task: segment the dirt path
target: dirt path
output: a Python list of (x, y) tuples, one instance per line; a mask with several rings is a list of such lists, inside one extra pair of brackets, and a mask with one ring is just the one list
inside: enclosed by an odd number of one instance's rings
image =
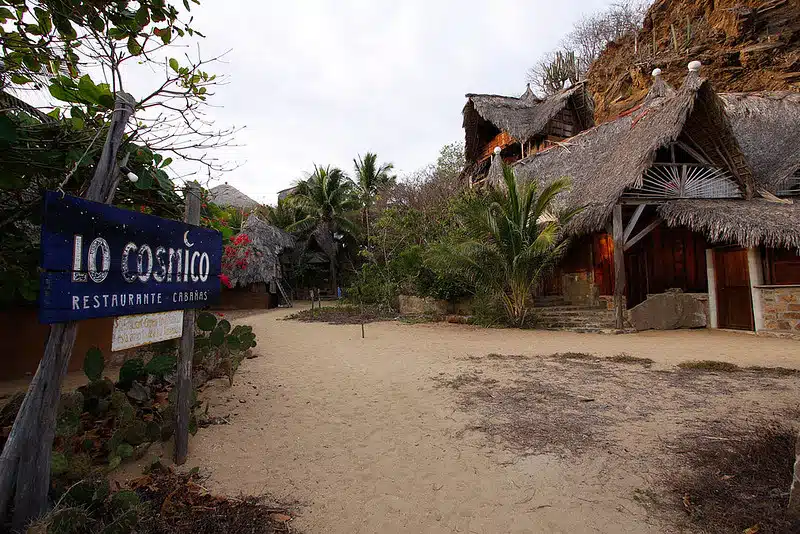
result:
[[(492, 353), (534, 356), (571, 351), (611, 356), (622, 352), (655, 360), (654, 370), (670, 369), (679, 362), (694, 359), (716, 359), (744, 365), (800, 367), (800, 342), (723, 332), (688, 331), (615, 336), (553, 332), (481, 329), (462, 325), (381, 323), (366, 325), (366, 339), (360, 339), (360, 327), (281, 321), (287, 311), (275, 311), (243, 319), (258, 333), (260, 358), (245, 361), (233, 387), (214, 386), (203, 392), (213, 415), (231, 414), (232, 423), (201, 430), (191, 441), (189, 466), (197, 465), (212, 472), (209, 489), (233, 494), (267, 492), (282, 500), (298, 503), (299, 516), (292, 524), (305, 533), (474, 532), (478, 533), (581, 532), (653, 533), (666, 531), (635, 498), (636, 490), (654, 483), (647, 471), (628, 470), (612, 450), (577, 455), (525, 454), (504, 445), (502, 436), (464, 430), (486, 420), (486, 416), (459, 408), (459, 390), (442, 386), (441, 377), (454, 377), (483, 368), (476, 360)], [(515, 370), (502, 361), (491, 376), (515, 383)], [(624, 392), (625, 380), (637, 380), (631, 373), (618, 376), (598, 376), (597, 380), (612, 380)], [(637, 434), (657, 425), (644, 414), (637, 427)], [(769, 406), (792, 404), (783, 397)], [(639, 384), (636, 390), (646, 396), (646, 388)]]

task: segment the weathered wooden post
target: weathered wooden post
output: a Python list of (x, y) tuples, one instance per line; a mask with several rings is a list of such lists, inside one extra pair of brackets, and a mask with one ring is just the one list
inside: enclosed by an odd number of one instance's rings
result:
[[(43, 357), (26, 394), (0, 458), (0, 523), (5, 522), (9, 501), (15, 496), (12, 526), (15, 531), (22, 531), (30, 521), (40, 516), (46, 511), (50, 477), (51, 450), (55, 432), (56, 415), (63, 379), (66, 373), (77, 333), (78, 322), (70, 322), (51, 325)], [(131, 95), (119, 91), (116, 96), (115, 106), (106, 140), (94, 174), (85, 198), (93, 201), (111, 203), (116, 185), (118, 172), (117, 157), (127, 123), (134, 111), (135, 101)]]
[(798, 433), (795, 443), (795, 457), (793, 465), (793, 475), (790, 487), (789, 499), (787, 512), (790, 518), (800, 518), (800, 433)]
[(613, 226), (614, 262), (615, 280), (614, 293), (615, 325), (617, 329), (623, 329), (625, 308), (623, 295), (626, 281), (624, 255), (624, 228), (622, 222), (622, 208), (621, 204), (616, 204), (613, 209)]
[[(174, 460), (177, 465), (185, 464), (188, 452), (189, 428), (191, 413), (192, 374), (195, 334), (195, 321), (196, 311), (192, 309), (185, 309), (183, 319), (183, 331), (180, 345), (177, 372), (177, 395)], [(199, 183), (195, 182), (189, 182), (185, 192), (185, 214), (184, 221), (189, 224), (198, 225), (200, 220), (201, 194)]]

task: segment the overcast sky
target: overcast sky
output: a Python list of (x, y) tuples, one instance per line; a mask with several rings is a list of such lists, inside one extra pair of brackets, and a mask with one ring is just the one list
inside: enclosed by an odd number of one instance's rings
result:
[(361, 0), (313, 1), (206, 0), (193, 10), (195, 27), (207, 36), (200, 41), (202, 56), (210, 57), (231, 48), (224, 62), (208, 70), (229, 75), (229, 84), (218, 89), (211, 101), (218, 108), (211, 112), (219, 125), (245, 126), (236, 138), (240, 147), (226, 150), (223, 156), (243, 164), (221, 178), (261, 202), (275, 202), (277, 191), (287, 187), (314, 167), (314, 163), (334, 165), (352, 173), (352, 158), (367, 151), (377, 152), (381, 160), (392, 161), (401, 175), (434, 161), (441, 145), (462, 140), (461, 115), (465, 93), (476, 92), (520, 95), (525, 88), (525, 70), (543, 53), (553, 48), (579, 16), (608, 6), (612, 0), (511, 0), (449, 1), (435, 0), (394, 2)]

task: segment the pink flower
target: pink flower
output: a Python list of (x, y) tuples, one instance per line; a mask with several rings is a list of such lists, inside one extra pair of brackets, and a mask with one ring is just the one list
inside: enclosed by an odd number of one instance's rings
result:
[(221, 281), (221, 283), (227, 287), (228, 288), (232, 288), (232, 286), (230, 280), (228, 276), (224, 274), (220, 274), (219, 277)]

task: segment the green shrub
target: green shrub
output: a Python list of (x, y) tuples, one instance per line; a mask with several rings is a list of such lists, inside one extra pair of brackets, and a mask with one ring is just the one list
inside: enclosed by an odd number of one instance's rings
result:
[(99, 348), (95, 347), (91, 347), (87, 352), (85, 356), (83, 368), (84, 372), (90, 381), (97, 381), (101, 379), (104, 368), (104, 360), (103, 355)]
[(196, 366), (205, 370), (211, 377), (226, 376), (232, 385), (234, 374), (249, 351), (257, 345), (256, 336), (249, 325), (238, 325), (232, 328), (230, 322), (224, 319), (218, 320), (214, 314), (204, 312), (199, 314), (196, 322), (199, 332), (196, 336), (193, 360)]

